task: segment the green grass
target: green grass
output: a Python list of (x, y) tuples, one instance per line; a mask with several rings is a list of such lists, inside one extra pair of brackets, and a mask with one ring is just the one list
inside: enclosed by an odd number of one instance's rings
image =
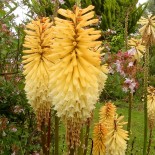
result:
[[(133, 106), (132, 113), (131, 133), (131, 134), (129, 142), (129, 150), (127, 154), (132, 155), (142, 155), (143, 143), (143, 131), (144, 125), (143, 116), (144, 118), (143, 112), (143, 108), (142, 103), (139, 103), (135, 102)], [(115, 101), (117, 102), (113, 102), (117, 107), (117, 113), (124, 116), (124, 121), (127, 121), (128, 119), (128, 103), (120, 101)], [(100, 107), (104, 105), (104, 103), (98, 103), (96, 104), (96, 108), (94, 111), (93, 121), (92, 121), (90, 133), (90, 138), (92, 138), (93, 134), (92, 135), (93, 129), (93, 127), (95, 123), (98, 123), (99, 117), (99, 111)], [(153, 141), (151, 149), (150, 155), (155, 155), (155, 132), (154, 130), (153, 137)], [(60, 127), (60, 131), (61, 139), (65, 133), (65, 130), (64, 125), (61, 124)], [(65, 139), (62, 143), (62, 140), (60, 140), (60, 147), (61, 149), (64, 144), (64, 150), (66, 150)], [(89, 155), (90, 153), (91, 144), (91, 140), (89, 140), (89, 150), (87, 154)], [(127, 127), (128, 126), (124, 126), (125, 131)]]

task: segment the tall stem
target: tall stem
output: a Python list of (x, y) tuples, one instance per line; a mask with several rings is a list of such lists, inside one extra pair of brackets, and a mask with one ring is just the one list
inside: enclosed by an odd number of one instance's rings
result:
[(48, 155), (47, 152), (47, 148), (46, 144), (47, 146), (46, 139), (46, 128), (44, 120), (41, 125), (41, 139), (42, 145), (41, 143), (42, 147), (42, 150), (44, 155)]
[(51, 137), (51, 111), (50, 109), (49, 117), (48, 126), (47, 139), (47, 154), (50, 155), (50, 151)]
[[(131, 123), (131, 117), (132, 111), (133, 97), (133, 93), (132, 92), (130, 93), (129, 91), (129, 100), (128, 115), (128, 121), (127, 130), (130, 137)], [(125, 21), (125, 48), (127, 52), (128, 44), (128, 37), (127, 39), (128, 35), (128, 26), (129, 14), (132, 9), (131, 6), (127, 9), (127, 11)]]
[(81, 7), (81, 0), (76, 0), (76, 5), (80, 7)]
[(90, 123), (88, 123), (86, 127), (86, 132), (85, 145), (84, 154), (82, 155), (86, 155), (87, 153), (87, 151), (88, 147), (87, 149), (88, 145), (89, 135), (90, 127)]
[(128, 121), (127, 130), (130, 137), (130, 135), (131, 131), (130, 133), (131, 127), (131, 123), (132, 111), (133, 97), (133, 93), (129, 93), (129, 102), (128, 115)]
[[(55, 155), (59, 155), (59, 119), (56, 115), (56, 112), (55, 114)], [(57, 17), (57, 12), (59, 8), (59, 0), (55, 0), (54, 10), (53, 15), (53, 22), (55, 26), (55, 23), (54, 18)]]
[(55, 0), (54, 10), (53, 15), (53, 21), (54, 23), (54, 18), (57, 17), (57, 12), (59, 8), (59, 0)]
[(143, 155), (146, 155), (147, 153), (147, 137), (148, 133), (147, 135), (148, 129), (148, 121), (147, 106), (147, 90), (148, 84), (149, 68), (149, 46), (147, 46), (146, 49), (145, 55), (144, 70), (144, 138), (143, 151)]
[(69, 155), (75, 155), (75, 150), (76, 150), (74, 145), (74, 148), (72, 148), (70, 147), (69, 151)]
[(125, 48), (127, 51), (128, 45), (128, 39), (127, 41), (128, 33), (128, 24), (129, 12), (130, 8), (128, 9), (127, 10), (127, 11), (125, 19), (125, 33), (124, 31), (125, 35), (124, 33), (125, 37)]
[(151, 147), (152, 142), (153, 130), (151, 127), (150, 129), (149, 142), (147, 151), (147, 155), (149, 155)]
[(59, 119), (56, 115), (55, 118), (55, 155), (59, 155)]

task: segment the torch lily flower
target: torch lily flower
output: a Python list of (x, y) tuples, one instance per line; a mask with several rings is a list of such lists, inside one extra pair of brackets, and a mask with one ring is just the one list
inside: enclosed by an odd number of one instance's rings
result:
[(25, 30), (26, 34), (25, 41), (23, 45), (26, 49), (22, 51), (24, 54), (22, 63), (24, 64), (24, 69), (23, 73), (25, 76), (25, 89), (29, 104), (30, 104), (35, 111), (37, 116), (38, 126), (40, 126), (40, 125), (43, 120), (48, 121), (49, 114), (51, 106), (51, 99), (49, 96), (49, 79), (50, 71), (49, 69), (52, 64), (51, 58), (49, 56), (51, 52), (51, 47), (50, 49), (51, 44), (52, 34), (52, 24), (49, 19), (50, 18), (43, 18), (35, 20), (34, 20), (26, 26), (27, 30)]
[[(99, 97), (99, 93), (102, 88), (103, 90), (104, 84), (100, 85), (102, 78), (102, 83), (106, 82), (107, 75), (106, 77), (107, 69), (101, 66), (101, 55), (100, 53), (102, 49), (101, 46), (102, 42), (97, 40), (101, 37), (101, 31), (93, 28), (88, 28), (92, 25), (96, 24), (98, 21), (98, 19), (94, 19), (94, 6), (91, 5), (86, 8), (82, 9), (76, 6), (73, 9), (73, 11), (69, 10), (59, 9), (58, 13), (66, 19), (62, 19), (57, 17), (55, 19), (55, 26), (53, 26), (53, 34), (54, 38), (52, 41), (52, 53), (50, 57), (54, 61), (54, 65), (51, 68), (52, 73), (51, 74), (50, 87), (53, 104), (58, 116), (66, 120), (67, 124), (67, 129), (73, 130), (72, 128), (80, 130), (81, 123), (90, 117), (92, 111), (95, 107), (95, 104)], [(70, 138), (71, 145), (78, 145), (74, 138)], [(106, 73), (104, 72), (106, 69)]]
[(107, 127), (111, 125), (111, 122), (112, 124), (116, 113), (116, 107), (113, 103), (109, 102), (107, 103), (103, 106), (101, 108), (99, 113), (100, 117), (100, 123), (101, 123), (107, 126)]
[(142, 45), (142, 40), (140, 39), (130, 38), (132, 39), (128, 40), (128, 45), (132, 48), (134, 48), (134, 52), (135, 50), (134, 55), (135, 59), (139, 61), (143, 56), (144, 52), (145, 54), (145, 50), (146, 50), (144, 45)]
[(124, 127), (122, 126), (128, 123), (126, 122), (122, 122), (122, 119), (125, 117), (123, 116), (118, 117), (117, 115), (116, 115), (112, 125), (108, 129), (108, 131), (106, 143), (107, 154), (110, 155), (125, 155), (126, 147), (127, 149), (127, 144), (126, 140), (128, 140), (128, 131), (124, 131), (126, 130), (122, 129)]
[(105, 143), (106, 141), (107, 130), (105, 126), (103, 124), (99, 123), (95, 125), (93, 135), (94, 135), (93, 142), (93, 155), (105, 155), (106, 151)]
[(143, 26), (139, 29), (139, 33), (140, 32), (142, 36), (142, 40), (146, 45), (155, 43), (155, 16), (151, 15), (148, 15), (148, 18), (141, 17), (141, 18), (138, 23), (139, 24)]

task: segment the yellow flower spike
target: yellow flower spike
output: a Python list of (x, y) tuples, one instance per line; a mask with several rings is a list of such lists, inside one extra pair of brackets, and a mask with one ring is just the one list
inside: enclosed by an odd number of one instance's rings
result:
[(134, 55), (135, 59), (139, 60), (138, 61), (143, 57), (143, 53), (144, 54), (146, 49), (144, 45), (142, 45), (142, 39), (140, 39), (130, 38), (132, 39), (128, 40), (128, 45), (133, 48), (135, 48), (136, 51)]
[(118, 117), (117, 115), (116, 115), (112, 125), (108, 128), (108, 132), (106, 142), (106, 150), (108, 155), (125, 155), (125, 153), (127, 146), (127, 142), (126, 142), (128, 139), (128, 131), (126, 131), (123, 129), (123, 125), (127, 124), (127, 122), (123, 122), (122, 119), (125, 117), (123, 116)]
[(149, 87), (148, 88), (147, 102), (148, 100), (147, 104), (148, 102), (147, 107), (148, 113), (148, 117), (152, 124), (152, 126), (155, 122), (155, 88), (151, 86)]
[(101, 108), (99, 114), (99, 122), (103, 124), (107, 127), (108, 127), (112, 124), (110, 123), (113, 123), (114, 117), (116, 113), (116, 107), (113, 103), (109, 102), (107, 103), (103, 106)]
[(107, 133), (108, 132), (106, 128), (103, 124), (99, 123), (94, 126), (93, 139), (93, 155), (105, 155), (106, 153), (106, 149), (105, 145)]
[[(53, 98), (53, 104), (58, 116), (65, 119), (65, 121), (70, 122), (66, 124), (70, 130), (75, 130), (75, 128), (80, 131), (81, 123), (86, 121), (86, 119), (90, 117), (92, 110), (96, 107), (94, 106), (98, 99), (100, 91), (104, 87), (103, 83), (100, 87), (101, 79), (105, 79), (101, 82), (104, 83), (107, 77), (106, 73), (102, 72), (100, 48), (102, 42), (97, 40), (101, 36), (101, 31), (88, 27), (92, 24), (97, 23), (97, 20), (92, 19), (93, 10), (91, 11), (94, 7), (90, 6), (86, 9), (82, 9), (76, 6), (72, 11), (61, 9), (57, 12), (68, 19), (55, 18), (55, 26), (53, 26), (53, 33), (54, 37), (52, 46), (51, 47), (53, 52), (50, 57), (50, 58), (54, 59), (54, 64), (51, 68), (52, 73), (51, 74), (50, 86), (51, 94)], [(76, 146), (79, 143), (74, 140), (75, 138), (70, 137), (73, 142), (69, 142), (73, 145), (74, 142)], [(78, 122), (75, 121), (78, 120)]]
[(25, 32), (26, 32), (25, 41), (23, 45), (26, 49), (22, 51), (24, 54), (22, 63), (24, 64), (24, 69), (23, 73), (25, 76), (25, 89), (26, 93), (29, 103), (32, 107), (36, 113), (37, 117), (38, 127), (40, 127), (40, 124), (44, 119), (47, 124), (51, 105), (51, 99), (49, 96), (49, 79), (50, 71), (49, 69), (52, 65), (52, 61), (49, 55), (51, 52), (51, 47), (50, 49), (51, 44), (52, 34), (52, 24), (49, 19), (50, 18), (44, 18), (40, 19), (34, 20), (31, 23), (27, 24)]
[(148, 15), (148, 18), (141, 17), (141, 18), (138, 23), (139, 24), (143, 26), (139, 29), (139, 33), (140, 32), (142, 36), (142, 40), (146, 45), (149, 44), (154, 44), (155, 42), (155, 16), (151, 15)]

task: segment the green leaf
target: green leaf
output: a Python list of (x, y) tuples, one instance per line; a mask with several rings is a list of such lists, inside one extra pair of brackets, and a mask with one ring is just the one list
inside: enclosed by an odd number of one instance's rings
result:
[(4, 10), (0, 10), (0, 18), (4, 17), (6, 14), (6, 12)]

